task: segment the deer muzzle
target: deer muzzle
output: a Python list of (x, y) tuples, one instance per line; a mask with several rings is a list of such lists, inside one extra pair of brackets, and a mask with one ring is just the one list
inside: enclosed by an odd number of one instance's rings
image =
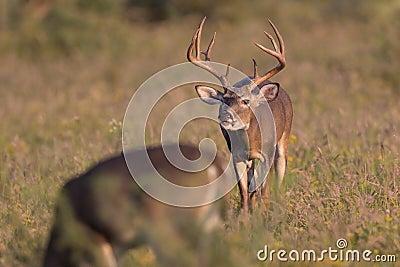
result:
[(221, 112), (218, 117), (219, 120), (221, 125), (225, 127), (225, 126), (229, 126), (234, 124), (235, 121), (233, 116), (230, 112), (226, 111), (222, 112)]
[(247, 129), (249, 125), (244, 124), (238, 115), (230, 108), (221, 108), (218, 117), (220, 125), (227, 130), (236, 131), (234, 130), (239, 130), (244, 128)]

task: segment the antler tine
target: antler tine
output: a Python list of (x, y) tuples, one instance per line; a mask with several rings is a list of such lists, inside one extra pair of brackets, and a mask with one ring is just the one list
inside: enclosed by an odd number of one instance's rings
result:
[(264, 33), (268, 38), (271, 42), (273, 46), (275, 51), (279, 50), (278, 49), (278, 47), (274, 39), (271, 34), (267, 33), (269, 32), (264, 31)]
[(272, 22), (270, 19), (268, 19), (269, 23), (272, 27), (276, 36), (277, 36), (280, 48), (280, 51), (283, 56), (285, 56), (285, 47), (283, 39), (277, 28)]
[[(216, 33), (215, 32), (210, 42), (206, 51), (204, 52), (200, 52), (201, 36), (204, 23), (205, 23), (206, 17), (204, 17), (200, 23), (198, 28), (195, 33), (189, 46), (187, 53), (187, 57), (188, 61), (199, 67), (200, 67), (206, 70), (216, 77), (221, 83), (224, 88), (229, 87), (229, 83), (227, 77), (229, 71), (229, 67), (228, 65), (227, 72), (225, 75), (220, 74), (216, 69), (214, 69), (210, 63), (211, 59), (211, 52), (215, 42)], [(201, 53), (206, 57), (203, 61), (201, 58)], [(194, 57), (193, 53), (194, 48), (196, 51)]]
[[(204, 17), (200, 23), (194, 35), (193, 36), (187, 52), (187, 59), (191, 62), (198, 60), (201, 60), (200, 55), (200, 38), (198, 37), (201, 37), (202, 28), (204, 24), (206, 17)], [(195, 48), (195, 58), (193, 55), (193, 51)]]
[(253, 63), (253, 71), (254, 69), (253, 74), (253, 79), (257, 79), (259, 78), (258, 67), (257, 63), (255, 59), (252, 59)]
[(225, 76), (227, 79), (229, 74), (230, 68), (230, 64), (228, 64), (226, 70), (226, 72), (224, 76)]
[(258, 43), (254, 44), (263, 51), (273, 56), (278, 60), (278, 64), (273, 68), (266, 73), (261, 77), (258, 74), (258, 68), (255, 60), (253, 60), (254, 64), (254, 75), (253, 80), (256, 85), (259, 85), (270, 78), (276, 74), (286, 66), (285, 52), (285, 48), (283, 39), (281, 35), (276, 27), (271, 20), (267, 20), (273, 29), (276, 36), (277, 36), (278, 40), (279, 47), (270, 33), (264, 32), (265, 34), (271, 42), (274, 48), (274, 50), (269, 49)]
[(211, 52), (215, 42), (216, 32), (214, 32), (214, 34), (210, 42), (206, 51), (201, 53), (205, 56), (205, 61), (210, 61), (211, 57)]
[(206, 16), (205, 16), (200, 23), (197, 31), (196, 32), (196, 58), (200, 60), (201, 60), (200, 56), (201, 52), (200, 51), (200, 44), (202, 32), (203, 26), (205, 22), (206, 18)]
[(265, 52), (277, 58), (279, 58), (281, 54), (280, 52), (277, 52), (267, 48), (260, 44), (256, 43), (255, 44), (256, 46)]

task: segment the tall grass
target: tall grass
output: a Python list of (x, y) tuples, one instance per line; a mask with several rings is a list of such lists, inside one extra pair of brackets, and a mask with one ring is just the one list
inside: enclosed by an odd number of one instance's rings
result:
[[(279, 28), (286, 42), (288, 66), (275, 78), (291, 95), (295, 113), (289, 156), (289, 167), (280, 199), (274, 199), (269, 213), (254, 212), (248, 219), (230, 216), (216, 246), (209, 249), (217, 265), (243, 266), (264, 265), (271, 262), (258, 263), (256, 252), (266, 244), (273, 249), (311, 249), (320, 250), (335, 246), (337, 238), (346, 238), (351, 249), (370, 249), (376, 254), (397, 254), (398, 263), (400, 247), (399, 176), (400, 112), (399, 107), (400, 39), (399, 3), (390, 0), (381, 2), (359, 1), (355, 4), (344, 1), (287, 1), (277, 4), (259, 1), (252, 5), (223, 6), (207, 21), (203, 38), (208, 39), (214, 31), (218, 31), (213, 60), (230, 64), (251, 74), (251, 58), (256, 58), (263, 71), (275, 64), (272, 59), (256, 50), (251, 43), (263, 41), (262, 31), (267, 29), (266, 19), (271, 18)], [(152, 74), (168, 66), (185, 61), (185, 53), (193, 31), (201, 16), (196, 14), (158, 23), (129, 23), (113, 15), (100, 15), (92, 10), (87, 13), (55, 6), (45, 18), (27, 17), (15, 26), (1, 31), (0, 104), (0, 165), (1, 197), (0, 266), (38, 266), (42, 258), (52, 220), (55, 197), (63, 183), (102, 158), (122, 150), (119, 123), (123, 118), (125, 109), (136, 88)], [(128, 267), (133, 263), (143, 266), (154, 266), (154, 257), (146, 247), (126, 256), (124, 262)], [(193, 122), (186, 131), (187, 141), (196, 142), (189, 134), (222, 138), (216, 127), (198, 129)], [(350, 265), (354, 263), (328, 262), (313, 265)], [(237, 195), (235, 191), (232, 200), (232, 210), (237, 209)], [(149, 141), (157, 143), (158, 137), (152, 136)]]

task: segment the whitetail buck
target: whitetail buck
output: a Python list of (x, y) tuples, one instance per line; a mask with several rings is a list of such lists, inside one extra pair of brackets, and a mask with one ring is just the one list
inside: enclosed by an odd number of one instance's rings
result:
[[(219, 117), (221, 129), (233, 157), (241, 198), (241, 203), (243, 210), (247, 211), (249, 207), (254, 208), (255, 195), (254, 170), (255, 164), (254, 160), (259, 160), (261, 164), (266, 164), (266, 159), (261, 150), (262, 141), (259, 125), (252, 110), (257, 107), (268, 103), (273, 115), (275, 126), (270, 123), (269, 127), (275, 127), (276, 147), (273, 165), (280, 185), (283, 179), (287, 163), (288, 143), (291, 129), (293, 113), (291, 101), (285, 90), (277, 83), (273, 83), (268, 80), (284, 68), (286, 64), (283, 38), (273, 23), (269, 21), (278, 39), (278, 45), (270, 34), (265, 32), (275, 49), (273, 51), (257, 43), (257, 47), (276, 58), (279, 62), (276, 66), (260, 77), (256, 62), (253, 58), (254, 74), (232, 85), (228, 82), (229, 65), (225, 75), (218, 72), (211, 63), (210, 58), (215, 39), (215, 32), (205, 52), (200, 52), (200, 43), (203, 26), (206, 18), (204, 17), (194, 35), (187, 52), (187, 57), (190, 62), (214, 75), (220, 82), (224, 91), (220, 92), (208, 86), (197, 85), (196, 90), (200, 98), (207, 104), (220, 104)], [(268, 203), (268, 189), (264, 180), (261, 190), (261, 197)], [(240, 144), (237, 149), (231, 145), (232, 141)], [(242, 172), (244, 177), (239, 177)], [(204, 60), (200, 57), (204, 54)]]
[[(224, 210), (224, 200), (220, 200), (214, 203), (194, 208), (184, 208), (169, 206), (154, 199), (142, 191), (132, 178), (124, 159), (135, 160), (135, 156), (142, 156), (137, 150), (127, 154), (118, 156), (99, 163), (84, 174), (68, 182), (63, 188), (58, 201), (55, 218), (43, 266), (49, 267), (76, 266), (117, 266), (118, 258), (129, 249), (142, 245), (149, 245), (154, 249), (158, 261), (164, 266), (194, 266), (207, 265), (206, 256), (201, 254), (201, 247), (204, 242), (204, 238), (222, 223), (221, 216)], [(146, 150), (153, 165), (160, 174), (170, 181), (183, 186), (192, 186), (208, 183), (219, 176), (224, 171), (220, 160), (217, 156), (208, 168), (196, 173), (183, 171), (172, 165), (165, 155), (162, 147), (153, 147)], [(180, 150), (187, 159), (192, 160), (199, 158), (200, 154), (198, 148), (181, 144)], [(135, 175), (144, 175), (151, 183), (154, 178), (152, 171), (140, 167), (135, 171)]]

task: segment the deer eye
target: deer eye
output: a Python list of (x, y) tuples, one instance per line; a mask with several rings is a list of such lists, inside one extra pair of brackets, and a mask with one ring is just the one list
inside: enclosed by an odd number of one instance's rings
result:
[(249, 105), (250, 100), (248, 99), (241, 99), (241, 103), (244, 104)]

